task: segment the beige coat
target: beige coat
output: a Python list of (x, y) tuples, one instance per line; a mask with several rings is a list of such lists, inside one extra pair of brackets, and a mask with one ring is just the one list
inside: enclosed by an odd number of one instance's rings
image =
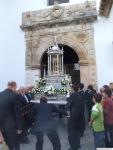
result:
[[(0, 132), (0, 150), (8, 150), (8, 148), (6, 144), (2, 135), (1, 130)], [(2, 140), (4, 142), (1, 143)]]

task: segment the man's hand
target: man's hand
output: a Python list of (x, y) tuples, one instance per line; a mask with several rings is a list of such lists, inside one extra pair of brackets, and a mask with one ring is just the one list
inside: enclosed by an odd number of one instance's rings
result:
[(17, 134), (20, 135), (22, 132), (22, 130), (17, 130)]

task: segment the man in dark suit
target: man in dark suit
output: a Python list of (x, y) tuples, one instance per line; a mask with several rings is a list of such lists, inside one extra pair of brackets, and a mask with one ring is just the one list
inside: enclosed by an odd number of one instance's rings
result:
[(81, 129), (80, 136), (83, 137), (85, 129), (85, 93), (83, 89), (84, 89), (84, 84), (83, 83), (79, 83), (78, 86), (78, 90), (79, 88), (78, 92), (82, 101), (81, 105), (82, 109), (83, 116), (81, 116)]
[(36, 146), (36, 150), (42, 150), (43, 148), (43, 138), (44, 134), (48, 134), (47, 135), (52, 144), (53, 148), (53, 150), (61, 150), (61, 146), (59, 137), (57, 132), (57, 128), (55, 122), (53, 118), (53, 113), (58, 113), (61, 111), (59, 110), (54, 106), (56, 105), (50, 104), (47, 103), (47, 99), (46, 97), (42, 97), (40, 100), (40, 104), (36, 104), (33, 109), (31, 116), (32, 119), (34, 115), (35, 117), (34, 127), (33, 129), (35, 136), (36, 134), (37, 141)]
[(32, 104), (29, 103), (31, 99), (30, 95), (28, 93), (24, 87), (20, 87), (19, 90), (19, 97), (21, 104), (22, 116), (23, 130), (22, 135), (21, 133), (20, 139), (21, 143), (25, 143), (25, 144), (29, 143), (29, 140), (27, 136), (28, 135), (28, 131), (30, 124), (31, 124), (29, 119), (29, 115), (31, 108)]
[(29, 102), (32, 100), (34, 100), (34, 94), (31, 92), (32, 88), (33, 87), (25, 87), (25, 94), (27, 97)]
[(10, 150), (20, 150), (19, 137), (19, 133), (20, 135), (22, 131), (21, 118), (20, 102), (18, 98), (18, 94), (16, 94), (16, 82), (14, 81), (10, 81), (12, 82), (8, 82), (8, 88), (2, 92), (0, 94), (0, 128), (6, 143), (8, 145), (9, 149)]
[(74, 84), (73, 86), (72, 84), (72, 93), (68, 99), (68, 102), (66, 106), (66, 110), (69, 110), (70, 112), (70, 116), (68, 122), (68, 138), (70, 146), (70, 149), (68, 150), (78, 150), (80, 147), (80, 134), (82, 123), (81, 125), (81, 120), (83, 115), (82, 106), (82, 101), (78, 92), (78, 85)]
[(91, 113), (92, 108), (94, 104), (93, 99), (93, 97), (96, 92), (96, 91), (93, 87), (92, 85), (88, 85), (88, 87), (86, 91), (85, 90), (85, 95), (86, 103), (88, 114), (88, 123), (90, 121)]

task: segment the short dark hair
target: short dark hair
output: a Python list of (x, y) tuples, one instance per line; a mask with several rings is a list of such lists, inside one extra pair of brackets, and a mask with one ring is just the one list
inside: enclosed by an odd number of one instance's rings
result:
[(88, 85), (88, 89), (93, 90), (93, 85)]
[(110, 89), (108, 85), (103, 85), (103, 88), (106, 89)]
[(107, 96), (108, 94), (108, 97), (111, 97), (112, 93), (112, 91), (110, 89), (106, 88), (105, 90), (104, 88), (103, 94), (104, 92)]
[(83, 83), (79, 83), (78, 86), (81, 90), (82, 89), (84, 88), (84, 84)]
[(95, 93), (97, 94), (94, 94), (94, 98), (96, 102), (101, 103), (102, 97), (103, 96), (99, 93)]
[(43, 97), (40, 98), (40, 102), (47, 102), (47, 98), (43, 96)]
[(79, 87), (78, 86), (76, 82), (75, 84), (74, 84), (71, 86), (74, 91), (77, 92)]
[(9, 81), (7, 84), (8, 87), (11, 87), (16, 86), (16, 82), (14, 81)]

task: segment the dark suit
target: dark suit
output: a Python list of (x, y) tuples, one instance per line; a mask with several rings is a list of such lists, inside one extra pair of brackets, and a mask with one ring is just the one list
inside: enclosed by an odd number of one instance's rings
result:
[(29, 93), (24, 94), (27, 96), (29, 102), (34, 99), (34, 95), (33, 94), (29, 92)]
[(24, 117), (26, 118), (28, 115), (32, 107), (32, 104), (30, 102), (31, 99), (29, 95), (25, 94), (23, 95), (19, 94), (19, 98), (21, 103), (22, 112)]
[(81, 109), (83, 109), (82, 105), (82, 101), (78, 93), (75, 93), (71, 94), (71, 95), (68, 100), (68, 102), (66, 106), (66, 110), (70, 110), (70, 117), (68, 121), (68, 137), (69, 143), (71, 147), (71, 150), (78, 150), (79, 147), (80, 149), (80, 132), (82, 124), (82, 123), (81, 119), (83, 115), (83, 110)]
[(29, 141), (27, 136), (28, 134), (28, 130), (31, 126), (32, 123), (31, 123), (29, 119), (29, 114), (32, 106), (33, 105), (29, 103), (31, 99), (30, 95), (28, 94), (23, 94), (25, 95), (20, 94), (19, 97), (21, 103), (22, 117), (23, 131), (20, 137), (21, 142), (24, 143), (28, 143)]
[(6, 89), (6, 90), (0, 93), (0, 127), (6, 142), (9, 148), (9, 150), (14, 150), (12, 149), (19, 150), (19, 142), (17, 132), (18, 128), (20, 130), (22, 129), (21, 118), (20, 102), (18, 98), (18, 95), (9, 89)]
[(94, 104), (93, 99), (93, 97), (96, 92), (91, 90), (86, 90), (85, 94), (86, 104), (88, 112), (88, 122), (90, 119), (91, 115), (91, 111)]
[(81, 136), (83, 136), (85, 129), (85, 92), (82, 90), (81, 90), (78, 92), (79, 94), (82, 102), (81, 105), (82, 108), (81, 108), (83, 115), (82, 117), (81, 115), (81, 134), (80, 132)]
[(59, 138), (57, 131), (57, 128), (55, 122), (53, 118), (53, 114), (54, 112), (59, 113), (58, 109), (55, 106), (55, 105), (44, 103), (46, 102), (41, 102), (43, 103), (38, 104), (33, 108), (32, 115), (31, 114), (32, 118), (35, 114), (35, 120), (34, 127), (33, 132), (34, 130), (34, 134), (36, 134), (37, 140), (36, 146), (36, 150), (42, 150), (43, 144), (43, 138), (44, 134), (48, 134), (47, 135), (51, 142), (53, 146), (53, 150), (61, 150), (61, 146)]

